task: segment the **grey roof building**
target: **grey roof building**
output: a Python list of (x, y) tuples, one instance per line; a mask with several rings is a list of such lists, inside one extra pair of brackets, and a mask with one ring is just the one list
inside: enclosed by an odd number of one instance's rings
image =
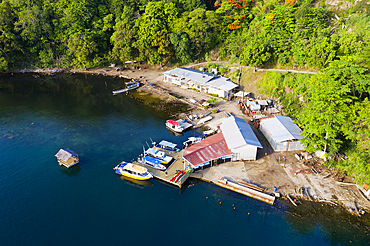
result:
[(220, 127), (225, 139), (227, 145), (233, 154), (233, 160), (256, 160), (257, 154), (257, 148), (263, 148), (261, 144), (254, 133), (250, 125), (240, 118), (232, 116), (224, 119)]
[(232, 90), (239, 86), (234, 83), (227, 78), (209, 73), (196, 70), (188, 68), (176, 68), (169, 71), (164, 72), (164, 81), (172, 83), (179, 85), (187, 84), (190, 88), (194, 88), (206, 93), (215, 94), (220, 97), (229, 98), (232, 94)]
[(303, 137), (301, 134), (301, 129), (293, 122), (291, 118), (284, 116), (273, 115), (275, 116), (263, 118), (260, 119), (260, 129), (275, 151), (286, 151), (289, 143), (289, 151), (294, 150), (304, 150), (304, 146), (299, 142)]

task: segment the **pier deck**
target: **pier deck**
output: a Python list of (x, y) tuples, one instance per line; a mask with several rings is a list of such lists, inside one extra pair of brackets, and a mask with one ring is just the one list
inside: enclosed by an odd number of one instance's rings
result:
[(182, 160), (182, 150), (179, 152), (172, 152), (158, 148), (155, 148), (166, 153), (166, 155), (171, 156), (175, 159), (168, 167), (165, 171), (162, 171), (143, 164), (135, 161), (134, 164), (142, 166), (148, 169), (148, 171), (152, 173), (154, 177), (158, 179), (171, 184), (180, 188), (181, 188), (183, 183), (186, 181), (190, 174), (190, 170), (186, 170), (188, 171), (176, 182), (171, 181), (171, 180), (177, 173), (177, 171), (185, 171), (184, 166)]

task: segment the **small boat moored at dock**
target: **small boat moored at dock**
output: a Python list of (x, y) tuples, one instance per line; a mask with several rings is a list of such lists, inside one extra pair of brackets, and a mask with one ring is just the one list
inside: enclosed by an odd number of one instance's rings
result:
[(167, 120), (166, 123), (166, 127), (167, 127), (171, 130), (175, 132), (180, 133), (188, 129), (193, 126), (191, 123), (186, 122), (186, 120), (176, 120), (178, 121), (171, 120)]
[(134, 179), (139, 180), (147, 180), (153, 177), (153, 175), (145, 168), (138, 165), (137, 165), (123, 161), (121, 163), (117, 165), (114, 169), (117, 174)]
[(203, 140), (205, 138), (201, 137), (189, 137), (187, 141), (183, 142), (183, 148), (185, 149), (196, 143), (197, 143)]
[(59, 165), (62, 166), (62, 165), (68, 168), (69, 168), (79, 163), (79, 159), (78, 154), (73, 151), (69, 149), (60, 149), (55, 155), (57, 158)]
[(170, 142), (165, 140), (162, 140), (161, 142), (157, 144), (157, 143), (152, 141), (153, 147), (156, 147), (164, 150), (176, 152), (179, 152), (180, 150), (175, 143)]
[(170, 156), (167, 156), (163, 151), (159, 151), (159, 150), (152, 148), (147, 149), (149, 150), (143, 150), (145, 151), (145, 155), (148, 156), (161, 160), (161, 164), (168, 164), (174, 159)]
[(163, 161), (152, 157), (147, 156), (144, 154), (143, 156), (139, 156), (137, 162), (138, 160), (138, 162), (151, 167), (160, 170), (166, 170), (167, 168), (165, 166), (160, 163)]

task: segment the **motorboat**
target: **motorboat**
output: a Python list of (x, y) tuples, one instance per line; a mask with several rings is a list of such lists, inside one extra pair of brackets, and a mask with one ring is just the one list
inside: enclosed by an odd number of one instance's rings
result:
[(153, 147), (156, 147), (164, 150), (176, 152), (179, 152), (180, 150), (181, 149), (177, 148), (177, 144), (164, 140), (160, 141), (162, 142), (157, 143), (152, 141)]
[(161, 160), (161, 164), (166, 164), (170, 163), (173, 159), (173, 157), (169, 156), (168, 156), (162, 151), (160, 151), (154, 148), (150, 148), (144, 152), (148, 156)]
[(148, 156), (145, 155), (145, 153), (144, 151), (144, 155), (139, 156), (138, 158), (138, 162), (153, 168), (160, 170), (166, 170), (166, 168), (165, 166), (161, 164), (162, 160)]
[(187, 141), (183, 142), (183, 148), (185, 149), (196, 143), (197, 143), (203, 140), (203, 138), (201, 137), (189, 137)]
[(134, 80), (131, 80), (127, 82), (125, 82), (126, 86), (132, 85), (137, 83), (137, 79), (132, 79)]
[(193, 126), (191, 123), (186, 122), (186, 120), (176, 120), (178, 121), (171, 120), (167, 120), (166, 123), (166, 127), (167, 127), (171, 130), (175, 132), (181, 133), (182, 132)]
[(117, 165), (114, 169), (117, 174), (134, 179), (139, 180), (147, 180), (153, 177), (153, 176), (147, 169), (147, 168), (137, 165), (123, 161), (121, 163)]
[(136, 83), (128, 85), (127, 88), (119, 90), (112, 91), (113, 94), (117, 94), (125, 92), (129, 92), (127, 91), (132, 90), (138, 88), (140, 86), (140, 82), (136, 82)]

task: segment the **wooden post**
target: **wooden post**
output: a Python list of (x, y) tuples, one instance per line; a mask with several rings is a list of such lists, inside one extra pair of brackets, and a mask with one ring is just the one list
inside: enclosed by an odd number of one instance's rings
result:
[(287, 157), (289, 146), (289, 139), (288, 142), (286, 154), (284, 166), (285, 169), (286, 166)]

